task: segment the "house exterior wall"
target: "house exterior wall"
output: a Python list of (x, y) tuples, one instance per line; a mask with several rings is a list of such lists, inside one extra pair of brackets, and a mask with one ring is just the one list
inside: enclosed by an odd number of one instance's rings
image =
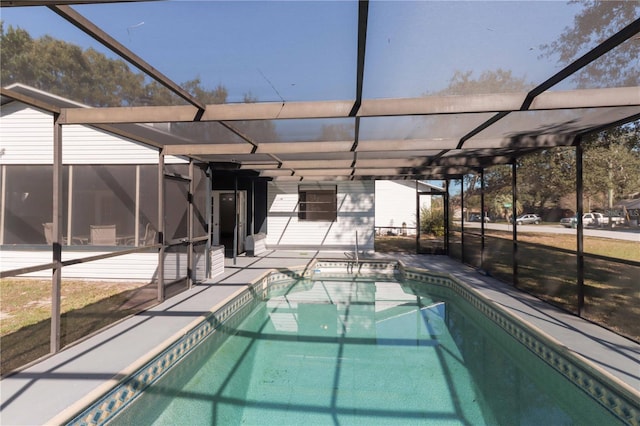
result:
[[(157, 280), (158, 264), (158, 255), (156, 251), (144, 253), (135, 253), (67, 266), (63, 270), (63, 279), (104, 280), (117, 280), (137, 282), (151, 282)], [(47, 250), (23, 250), (15, 249), (2, 252), (2, 270), (23, 268), (51, 262), (51, 252)], [(166, 283), (187, 276), (187, 253), (170, 253), (165, 256), (165, 267), (164, 276)], [(197, 281), (206, 279), (206, 256), (202, 253), (195, 253), (193, 258), (194, 266), (194, 277)], [(62, 260), (66, 261), (84, 257), (99, 256), (109, 252), (99, 251), (67, 251), (63, 249)], [(218, 250), (212, 258), (213, 264), (212, 278), (224, 271), (224, 258)], [(43, 270), (21, 275), (23, 277), (46, 279), (51, 279), (51, 269)], [(10, 269), (4, 266), (11, 265)]]
[[(415, 235), (416, 231), (416, 194), (415, 181), (403, 181), (377, 180), (375, 183), (375, 228), (392, 227), (402, 228), (405, 223), (407, 230), (407, 234)], [(431, 200), (429, 196), (421, 196), (421, 207), (429, 208)], [(381, 232), (386, 232), (383, 228)]]
[[(9, 179), (8, 168), (33, 167), (51, 168), (53, 161), (53, 117), (51, 113), (16, 102), (11, 102), (2, 106), (0, 113), (0, 175)], [(157, 165), (159, 157), (158, 150), (88, 126), (69, 125), (62, 127), (63, 163), (67, 165), (108, 165), (112, 167), (131, 167), (131, 174), (135, 176), (135, 165)], [(135, 253), (63, 267), (63, 278), (115, 280), (151, 281), (157, 276), (158, 258), (157, 250), (147, 253)], [(8, 244), (0, 231), (0, 243), (3, 243), (0, 269), (4, 271), (50, 263), (52, 258), (51, 250), (46, 248), (44, 236), (40, 243), (31, 243), (31, 246)], [(167, 257), (165, 264), (165, 278), (169, 280), (186, 275), (186, 254), (183, 259)], [(63, 260), (84, 258), (111, 252), (97, 251), (88, 245), (75, 247), (69, 250), (63, 247)], [(194, 255), (195, 274), (204, 278), (204, 256)], [(5, 221), (6, 211), (5, 194), (0, 195), (0, 227), (11, 226)], [(30, 277), (51, 278), (51, 269), (24, 275)], [(188, 162), (179, 157), (167, 156), (164, 161), (169, 164), (183, 164)], [(50, 203), (40, 213), (47, 217), (41, 222), (50, 221)], [(83, 204), (79, 202), (74, 205), (74, 209)], [(36, 229), (42, 230), (39, 222)], [(65, 230), (62, 237), (68, 237)], [(3, 190), (8, 182), (3, 182)]]
[[(132, 281), (140, 281), (149, 282), (157, 276), (158, 255), (157, 251), (147, 253), (135, 253), (63, 267), (63, 279), (82, 279), (97, 280), (124, 279)], [(52, 255), (50, 250), (29, 250), (11, 249), (2, 251), (2, 270), (15, 269), (50, 263)], [(63, 247), (62, 256), (63, 261), (106, 254), (102, 251), (66, 251)], [(21, 275), (25, 277), (51, 279), (51, 269)]]
[[(322, 182), (321, 186), (330, 185), (337, 185), (337, 219), (333, 221), (304, 221), (298, 219), (298, 192), (299, 182), (281, 182), (275, 181), (268, 184), (268, 206), (266, 231), (268, 248), (272, 249), (277, 248), (283, 249), (290, 248), (310, 248), (330, 250), (353, 250), (356, 242), (356, 230), (358, 234), (358, 245), (361, 250), (374, 250), (374, 181), (341, 181), (333, 183)], [(305, 182), (306, 187), (311, 183)]]
[[(2, 155), (0, 155), (0, 164), (13, 165), (53, 164), (53, 121), (52, 114), (17, 102), (12, 102), (3, 106), (0, 116), (0, 138), (2, 142)], [(92, 127), (80, 125), (66, 125), (62, 127), (63, 164), (157, 164), (159, 155), (157, 150)], [(171, 156), (166, 156), (165, 163), (186, 163), (186, 160)]]

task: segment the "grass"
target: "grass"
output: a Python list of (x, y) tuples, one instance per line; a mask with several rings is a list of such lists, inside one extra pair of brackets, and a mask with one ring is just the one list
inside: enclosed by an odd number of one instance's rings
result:
[[(51, 280), (21, 279), (11, 278), (0, 280), (0, 335), (2, 347), (0, 374), (4, 374), (49, 353), (51, 302)], [(62, 284), (61, 293), (62, 304), (61, 333), (62, 347), (93, 333), (118, 320), (155, 304), (156, 284), (64, 280)], [(575, 235), (526, 233), (519, 233), (519, 287), (569, 311), (576, 312), (575, 255), (554, 251), (555, 247), (575, 251)], [(633, 281), (640, 273), (636, 267), (589, 258), (585, 261), (585, 308), (581, 315), (640, 342), (640, 323), (633, 320), (640, 317), (640, 309), (637, 283)], [(487, 231), (485, 265), (492, 275), (506, 282), (512, 281), (511, 247), (511, 232)], [(640, 262), (640, 245), (636, 242), (588, 237), (584, 237), (585, 252)], [(375, 250), (381, 252), (416, 253), (415, 236), (375, 236)], [(421, 249), (431, 251), (443, 241), (423, 236), (420, 241)], [(479, 265), (478, 250), (471, 249), (465, 256), (466, 262)], [(467, 235), (465, 243), (478, 249), (479, 243), (477, 237)]]
[[(0, 280), (0, 334), (2, 346), (2, 357), (0, 365), (0, 374), (4, 374), (49, 353), (49, 345), (51, 322), (51, 280), (9, 278)], [(141, 283), (82, 281), (65, 281), (61, 285), (61, 345), (65, 346), (93, 333), (118, 320), (155, 304), (155, 285)]]
[[(518, 233), (518, 288), (535, 295), (541, 299), (574, 313), (578, 312), (578, 291), (576, 283), (576, 254), (556, 250), (556, 248), (575, 251), (576, 235), (527, 233)], [(640, 303), (640, 290), (636, 280), (640, 273), (640, 267), (586, 256), (584, 272), (584, 285), (585, 301), (581, 316), (611, 329), (630, 338), (640, 342)], [(489, 230), (486, 234), (483, 269), (496, 278), (508, 283), (513, 281), (512, 244), (510, 232)], [(640, 244), (636, 242), (592, 237), (585, 237), (584, 242), (585, 253), (640, 262)], [(377, 252), (415, 253), (415, 238), (394, 236), (376, 236), (375, 245)], [(480, 237), (473, 234), (465, 234), (465, 262), (480, 267)], [(460, 260), (459, 234), (451, 247), (452, 256)]]
[[(375, 236), (375, 251), (379, 252), (394, 253), (416, 253), (416, 240), (415, 236), (388, 236)], [(439, 246), (444, 246), (444, 238), (432, 238), (428, 236), (421, 236), (420, 241), (421, 252), (430, 252)]]
[[(638, 242), (588, 236), (584, 236), (583, 240), (584, 246), (584, 252), (587, 253), (609, 257), (640, 262), (640, 245)], [(534, 233), (518, 232), (518, 241), (539, 244), (541, 245), (575, 251), (577, 246), (576, 236), (568, 234)], [(484, 235), (511, 240), (512, 236), (510, 232), (505, 231), (487, 230)]]
[[(640, 262), (640, 246), (639, 242), (584, 236), (584, 252), (592, 254), (615, 258)], [(551, 234), (518, 232), (518, 241), (575, 251), (577, 245), (575, 236), (568, 234)], [(415, 237), (407, 236), (375, 236), (375, 250), (381, 252), (415, 253), (416, 249)], [(511, 241), (512, 235), (510, 231), (486, 230), (485, 235), (489, 237), (502, 238)], [(427, 237), (421, 237), (421, 246), (425, 246), (432, 240)]]

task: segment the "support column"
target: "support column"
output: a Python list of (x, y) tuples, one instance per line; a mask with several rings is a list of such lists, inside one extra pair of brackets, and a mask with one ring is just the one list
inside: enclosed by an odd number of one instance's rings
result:
[(584, 211), (583, 200), (583, 148), (581, 143), (581, 139), (578, 135), (575, 142), (576, 148), (576, 185), (577, 227), (577, 246), (576, 250), (577, 254), (577, 263), (576, 267), (577, 277), (577, 307), (578, 315), (580, 315), (584, 307), (584, 241), (583, 237), (584, 225), (582, 220)]
[(512, 282), (513, 280), (513, 285), (517, 287), (519, 282), (518, 277), (518, 254), (517, 231), (517, 225), (515, 220), (516, 216), (517, 200), (517, 173), (516, 160), (512, 164), (512, 215), (512, 227), (513, 248), (512, 252), (513, 264), (513, 275)]
[(135, 187), (135, 210), (134, 215), (135, 219), (134, 228), (134, 246), (139, 247), (140, 243), (139, 239), (140, 233), (140, 197), (141, 193), (140, 189), (140, 182), (141, 166), (136, 164), (136, 171), (135, 180), (136, 178)]
[(480, 269), (485, 270), (484, 262), (485, 256), (485, 198), (484, 200), (485, 191), (484, 168), (480, 168), (481, 191), (480, 206), (481, 225), (480, 223), (481, 231), (481, 248), (480, 265)]
[(66, 245), (72, 245), (73, 215), (73, 196), (74, 190), (73, 186), (74, 176), (74, 166), (69, 164), (68, 169), (68, 185), (67, 216), (67, 228)]
[(461, 263), (465, 263), (464, 248), (465, 250), (464, 225), (464, 176), (460, 178), (461, 188), (461, 242)]
[(160, 245), (158, 257), (158, 269), (157, 300), (160, 302), (164, 301), (165, 296), (164, 281), (164, 268), (165, 246), (165, 231), (164, 208), (164, 201), (165, 197), (164, 186), (164, 155), (163, 151), (160, 151), (158, 165), (158, 242)]
[(206, 244), (206, 258), (205, 262), (206, 266), (206, 271), (205, 276), (210, 278), (211, 274), (211, 267), (212, 269), (211, 260), (212, 238), (211, 236), (213, 228), (212, 218), (213, 216), (212, 191), (213, 181), (212, 183), (213, 175), (211, 165), (209, 165), (207, 171), (207, 182), (206, 203), (207, 225), (207, 236), (208, 236)]
[(255, 178), (251, 178), (251, 213), (250, 215), (251, 219), (250, 226), (250, 230), (252, 237), (255, 233)]
[(238, 234), (238, 180), (237, 175), (234, 175), (234, 227), (233, 250), (233, 262), (235, 266), (237, 262), (237, 256)]
[(448, 257), (450, 253), (449, 246), (450, 241), (449, 236), (450, 229), (449, 224), (450, 211), (449, 210), (449, 181), (447, 178), (445, 181), (445, 190), (443, 202), (444, 204), (443, 209), (444, 207), (444, 222), (445, 232), (444, 237), (445, 241), (444, 242), (444, 247), (445, 253)]
[(421, 231), (420, 208), (420, 199), (419, 184), (417, 178), (415, 182), (416, 205), (416, 254), (420, 254), (420, 244)]
[(53, 173), (52, 238), (52, 260), (53, 261), (51, 291), (52, 296), (51, 321), (50, 352), (55, 353), (59, 351), (61, 346), (60, 340), (61, 330), (61, 293), (62, 263), (61, 252), (62, 230), (61, 226), (62, 222), (62, 177), (63, 172), (62, 161), (62, 126), (58, 123), (59, 113), (54, 114), (53, 132)]
[(194, 163), (193, 159), (190, 159), (189, 166), (189, 180), (187, 201), (188, 203), (187, 232), (188, 236), (187, 257), (187, 280), (188, 288), (192, 288), (193, 284), (194, 276), (193, 262), (194, 258), (193, 253), (194, 249), (193, 238), (193, 224), (194, 206), (193, 208), (195, 187), (194, 182)]
[(6, 165), (0, 165), (1, 174), (2, 174), (0, 181), (0, 241), (0, 245), (4, 243), (5, 216), (6, 208)]

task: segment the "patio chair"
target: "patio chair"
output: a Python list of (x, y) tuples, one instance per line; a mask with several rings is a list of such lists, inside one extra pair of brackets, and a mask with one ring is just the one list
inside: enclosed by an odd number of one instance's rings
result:
[(90, 225), (90, 244), (94, 245), (111, 246), (116, 246), (116, 225), (114, 224), (112, 225)]
[[(51, 245), (53, 242), (53, 223), (49, 222), (41, 224), (43, 225), (44, 234), (46, 242), (46, 244)], [(66, 238), (62, 237), (62, 244), (66, 246)]]
[(141, 240), (141, 245), (147, 246), (152, 245), (156, 243), (156, 236), (157, 232), (156, 230), (152, 228), (150, 224), (147, 224), (146, 230), (145, 231), (145, 235), (142, 241)]
[[(139, 241), (139, 246), (146, 246), (155, 244), (155, 240), (156, 238), (157, 232), (149, 222), (145, 227), (145, 233), (143, 237)], [(130, 238), (126, 240), (126, 245), (135, 245), (135, 238)]]

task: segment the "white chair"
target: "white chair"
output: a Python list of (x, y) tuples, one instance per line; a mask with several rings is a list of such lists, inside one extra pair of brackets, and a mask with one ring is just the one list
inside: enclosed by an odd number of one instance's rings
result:
[(150, 245), (154, 245), (156, 243), (156, 239), (157, 231), (150, 226), (148, 223), (145, 231), (145, 235), (142, 241), (141, 240), (141, 245), (150, 246)]
[(116, 225), (114, 224), (112, 225), (90, 225), (90, 244), (94, 245), (111, 246), (116, 246)]
[[(53, 223), (49, 222), (41, 224), (43, 225), (44, 234), (45, 238), (47, 244), (50, 245), (53, 243)], [(62, 244), (66, 246), (66, 238), (62, 237)]]
[[(145, 233), (143, 237), (139, 241), (139, 246), (147, 246), (152, 245), (156, 243), (156, 238), (157, 232), (150, 223), (147, 223), (145, 227)], [(125, 244), (128, 245), (135, 245), (135, 238), (128, 238)]]

